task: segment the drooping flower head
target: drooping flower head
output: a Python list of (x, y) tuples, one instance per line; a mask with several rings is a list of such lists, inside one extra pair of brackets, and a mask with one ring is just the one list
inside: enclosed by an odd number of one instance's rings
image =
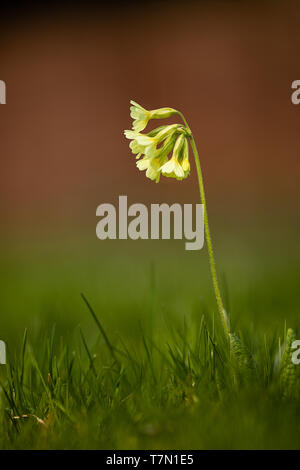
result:
[[(146, 176), (152, 180), (159, 181), (161, 174), (167, 177), (171, 177), (180, 180), (186, 179), (190, 172), (189, 153), (189, 145), (188, 140), (190, 140), (191, 146), (195, 160), (201, 200), (204, 207), (203, 211), (205, 232), (208, 249), (212, 279), (218, 308), (225, 334), (230, 337), (230, 325), (224, 307), (218, 282), (208, 221), (204, 186), (199, 156), (195, 141), (186, 119), (182, 113), (172, 108), (162, 108), (149, 111), (145, 109), (134, 101), (131, 101), (131, 116), (134, 120), (133, 125), (133, 130), (128, 130), (124, 131), (126, 137), (131, 140), (129, 145), (137, 160), (136, 164), (139, 170), (146, 171)], [(158, 119), (170, 117), (175, 114), (180, 116), (184, 124), (175, 124), (167, 126), (161, 126), (145, 134), (141, 133), (146, 127), (150, 119)]]
[[(148, 111), (133, 101), (131, 101), (131, 115), (135, 120), (133, 123), (133, 130), (124, 130), (126, 138), (131, 140), (129, 146), (138, 161), (136, 164), (139, 170), (146, 170), (146, 176), (150, 179), (158, 182), (161, 174), (181, 180), (188, 176), (190, 169), (188, 157), (188, 141), (189, 131), (183, 124), (176, 124), (161, 126), (145, 134), (141, 132), (146, 126), (150, 119), (162, 119), (178, 113), (174, 108), (164, 108)], [(172, 157), (169, 161), (168, 156), (173, 151)]]

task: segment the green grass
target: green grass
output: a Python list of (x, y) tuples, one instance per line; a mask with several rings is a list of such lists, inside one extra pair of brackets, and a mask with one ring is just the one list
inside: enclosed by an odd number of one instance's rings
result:
[(280, 365), (279, 343), (283, 352), (287, 328), (299, 329), (297, 304), (300, 252), (291, 251), (289, 242), (278, 255), (278, 239), (258, 242), (250, 231), (239, 245), (227, 240), (218, 240), (218, 265), (226, 307), (230, 313), (232, 328), (240, 340), (231, 351), (220, 327), (211, 285), (205, 251), (195, 254), (184, 251), (183, 243), (143, 242), (107, 243), (105, 254), (100, 242), (80, 243), (51, 242), (49, 246), (26, 244), (6, 250), (0, 270), (2, 280), (0, 338), (6, 341), (8, 350), (8, 365), (0, 367), (0, 447), (6, 449), (76, 449), (80, 448), (149, 449), (180, 448), (184, 449), (299, 448), (300, 408), (298, 367), (288, 370), (290, 352), (285, 351)]

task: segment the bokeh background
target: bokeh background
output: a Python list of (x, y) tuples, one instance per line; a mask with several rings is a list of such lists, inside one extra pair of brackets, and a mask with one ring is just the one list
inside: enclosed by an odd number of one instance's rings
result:
[(185, 316), (199, 316), (200, 312), (215, 310), (205, 249), (198, 253), (186, 252), (182, 241), (102, 242), (95, 237), (96, 207), (103, 202), (117, 203), (119, 194), (127, 194), (129, 203), (140, 202), (199, 202), (195, 168), (188, 179), (180, 183), (166, 178), (156, 185), (138, 171), (122, 132), (131, 126), (128, 100), (133, 99), (148, 108), (170, 106), (182, 110), (189, 122), (200, 150), (219, 274), (227, 306), (237, 327), (243, 322), (262, 328), (282, 328), (285, 321), (296, 327), (298, 319), (299, 241), (300, 108), (291, 103), (291, 82), (300, 78), (299, 49), (299, 2), (259, 1), (198, 2), (175, 2), (63, 3), (18, 9), (8, 8), (1, 20), (1, 79), (7, 83), (7, 104), (0, 107), (1, 184), (0, 189), (1, 237), (0, 337), (12, 344), (20, 338), (26, 326), (34, 337), (55, 322), (65, 335), (81, 322), (92, 336), (93, 328), (79, 295), (83, 290), (112, 331), (133, 335), (137, 324), (156, 310), (158, 332), (162, 316), (170, 312), (180, 321)]

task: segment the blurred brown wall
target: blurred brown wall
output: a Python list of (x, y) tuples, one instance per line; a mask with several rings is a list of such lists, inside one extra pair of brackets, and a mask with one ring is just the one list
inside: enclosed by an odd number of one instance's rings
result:
[(199, 145), (208, 194), (212, 208), (223, 210), (228, 206), (268, 211), (279, 206), (296, 209), (299, 201), (300, 149), (299, 131), (300, 108), (291, 104), (291, 81), (300, 78), (299, 3), (280, 1), (276, 2), (222, 2), (201, 4), (190, 2), (144, 5), (113, 10), (88, 7), (72, 11), (56, 10), (51, 13), (14, 21), (1, 31), (1, 59), (0, 78), (7, 83), (7, 105), (0, 105), (0, 145), (1, 167), (0, 204), (2, 221), (5, 226), (41, 224), (70, 223), (77, 219), (94, 218), (96, 206), (102, 202), (114, 202), (119, 194), (127, 194), (131, 201), (196, 201), (198, 197), (195, 174), (182, 183), (164, 179), (157, 186), (137, 170), (122, 131), (132, 125), (129, 116), (129, 100), (133, 99), (148, 107), (172, 106), (184, 111)]

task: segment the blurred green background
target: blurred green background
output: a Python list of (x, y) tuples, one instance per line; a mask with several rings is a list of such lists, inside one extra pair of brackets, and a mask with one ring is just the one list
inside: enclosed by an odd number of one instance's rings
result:
[[(80, 297), (81, 291), (85, 294), (111, 332), (124, 337), (138, 338), (141, 325), (147, 329), (152, 322), (158, 339), (166, 319), (173, 319), (178, 325), (191, 318), (197, 323), (204, 312), (209, 319), (214, 311), (219, 322), (210, 275), (206, 247), (198, 252), (184, 251), (184, 241), (131, 241), (100, 241), (92, 235), (90, 237), (52, 238), (46, 242), (24, 238), (18, 242), (7, 240), (1, 254), (1, 337), (12, 344), (20, 341), (25, 327), (29, 329), (30, 335), (36, 338), (44, 331), (47, 337), (53, 324), (57, 325), (59, 334), (72, 336), (79, 324), (93, 337), (94, 325)], [(234, 221), (224, 229), (224, 221), (212, 219), (219, 276), (227, 310), (230, 314), (234, 330), (241, 328), (259, 334), (283, 331), (284, 323), (293, 328), (299, 327), (298, 294), (300, 251), (297, 244), (297, 231), (281, 218), (281, 227), (273, 218), (266, 226), (266, 219), (251, 225), (251, 219), (245, 217), (243, 226), (236, 226)]]

